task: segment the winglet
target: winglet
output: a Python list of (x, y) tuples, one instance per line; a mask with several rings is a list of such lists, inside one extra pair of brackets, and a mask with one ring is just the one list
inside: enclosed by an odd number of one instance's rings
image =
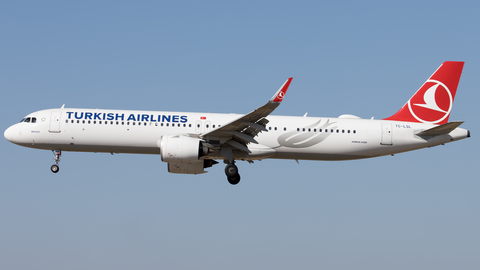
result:
[(269, 102), (272, 103), (280, 103), (283, 99), (293, 78), (288, 78), (286, 82), (280, 88), (270, 100)]

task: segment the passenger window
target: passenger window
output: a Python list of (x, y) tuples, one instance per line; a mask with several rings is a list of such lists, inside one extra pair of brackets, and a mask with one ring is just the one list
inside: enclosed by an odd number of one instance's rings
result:
[(85, 124), (85, 120), (82, 120), (82, 123)]
[(65, 123), (68, 123), (68, 120), (66, 120)]
[(342, 130), (342, 133), (345, 133), (345, 130)]
[(193, 125), (189, 124), (189, 128), (190, 127)]
[(274, 129), (276, 132), (277, 128), (277, 127), (275, 127)]
[(147, 122), (145, 122), (144, 125), (145, 127), (147, 124)]
[(286, 131), (286, 127), (284, 127), (284, 131)]
[(319, 132), (322, 132), (322, 129), (319, 129)]
[(297, 128), (297, 131), (300, 131), (300, 128)]
[(213, 125), (212, 128), (215, 128), (215, 125)]
[(309, 127), (308, 132), (311, 132), (311, 129)]
[(356, 132), (354, 129), (353, 131), (354, 135)]
[(169, 125), (169, 123), (166, 123), (167, 128)]
[(303, 128), (302, 131), (305, 132), (305, 128)]
[(269, 127), (269, 131), (270, 130), (273, 128)]

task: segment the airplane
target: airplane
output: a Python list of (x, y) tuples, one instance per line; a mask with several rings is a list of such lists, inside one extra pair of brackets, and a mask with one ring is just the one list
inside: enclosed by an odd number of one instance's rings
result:
[(12, 143), (26, 147), (53, 151), (55, 164), (51, 166), (51, 171), (58, 174), (61, 151), (152, 154), (160, 154), (162, 161), (167, 163), (168, 173), (199, 174), (206, 173), (205, 169), (219, 163), (215, 160), (223, 160), (226, 165), (225, 173), (230, 184), (239, 184), (240, 176), (236, 161), (240, 160), (250, 162), (267, 159), (316, 160), (354, 160), (395, 154), (438, 145), (470, 137), (470, 131), (459, 127), (464, 121), (448, 122), (464, 62), (447, 61), (442, 64), (396, 114), (382, 120), (365, 119), (349, 114), (342, 115), (337, 118), (323, 117), (276, 116), (270, 114), (281, 104), (292, 81), (288, 79), (267, 103), (247, 114), (194, 113), (184, 112), (87, 109), (60, 108), (37, 111), (29, 114), (18, 123), (11, 126), (4, 132), (5, 138)]

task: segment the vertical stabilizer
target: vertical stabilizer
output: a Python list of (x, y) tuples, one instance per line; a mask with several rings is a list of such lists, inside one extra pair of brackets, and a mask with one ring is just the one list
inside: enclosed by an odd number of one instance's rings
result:
[(432, 123), (441, 125), (447, 123), (451, 112), (457, 88), (463, 68), (464, 62), (459, 62), (447, 61), (442, 64), (435, 72), (397, 113), (390, 117), (383, 120), (402, 121), (428, 123)]

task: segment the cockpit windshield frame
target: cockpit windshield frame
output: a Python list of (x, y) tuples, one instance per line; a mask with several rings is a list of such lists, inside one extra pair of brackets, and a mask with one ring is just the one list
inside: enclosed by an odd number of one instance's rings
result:
[(21, 124), (22, 122), (29, 123), (36, 123), (36, 117), (25, 117), (27, 118), (23, 118), (20, 122)]

